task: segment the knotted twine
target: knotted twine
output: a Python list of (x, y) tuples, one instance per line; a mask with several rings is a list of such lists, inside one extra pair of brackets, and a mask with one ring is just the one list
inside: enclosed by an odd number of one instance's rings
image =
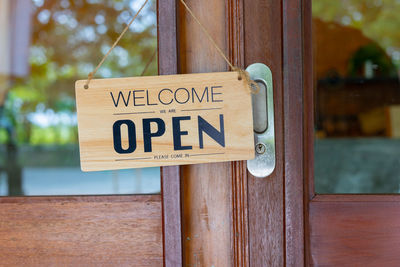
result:
[[(243, 80), (248, 84), (251, 93), (256, 94), (260, 91), (259, 85), (252, 79), (247, 71), (241, 68), (234, 66), (220, 48), (216, 43), (207, 30), (184, 1), (185, 0), (179, 0), (185, 8), (192, 17), (200, 27), (203, 32), (207, 37), (211, 43), (226, 62), (232, 70), (238, 72), (238, 80)], [(146, 0), (141, 7), (122, 32), (108, 51), (104, 56), (100, 62), (93, 71), (88, 74), (88, 78), (83, 88), (88, 89), (90, 81), (92, 80), (95, 74), (104, 62), (105, 60), (118, 43), (122, 37), (126, 32), (142, 10), (146, 4), (147, 4), (148, 0)], [(148, 62), (142, 74), (143, 75), (147, 68), (149, 64)], [(154, 57), (154, 53), (151, 59), (150, 63)]]

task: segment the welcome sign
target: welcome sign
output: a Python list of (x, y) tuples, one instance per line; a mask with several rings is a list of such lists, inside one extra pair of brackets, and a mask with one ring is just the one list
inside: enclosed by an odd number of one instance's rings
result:
[(245, 80), (239, 80), (237, 71), (216, 73), (194, 74), (126, 78), (98, 79), (91, 80), (89, 89), (84, 89), (86, 80), (77, 81), (75, 86), (77, 107), (81, 167), (83, 171), (91, 171), (202, 163), (254, 159), (254, 147), (253, 126), (250, 88)]

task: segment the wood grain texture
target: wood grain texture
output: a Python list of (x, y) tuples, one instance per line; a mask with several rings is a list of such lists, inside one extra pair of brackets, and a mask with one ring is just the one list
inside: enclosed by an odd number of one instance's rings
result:
[(304, 233), (305, 240), (304, 245), (304, 251), (305, 265), (309, 266), (311, 261), (310, 256), (310, 239), (308, 219), (309, 217), (309, 202), (314, 196), (314, 185), (313, 181), (314, 171), (314, 105), (313, 92), (314, 88), (313, 75), (312, 38), (312, 10), (311, 8), (312, 0), (303, 0), (303, 40), (304, 48), (303, 61), (304, 89), (303, 119), (304, 125), (303, 133), (304, 141), (304, 154), (303, 158), (304, 168)]
[(284, 77), (283, 81), (284, 101), (284, 141), (285, 139), (284, 153), (285, 169), (284, 171), (285, 179), (285, 266), (290, 266), (297, 267), (304, 266), (304, 249), (303, 184), (303, 115), (302, 111), (303, 107), (303, 66), (303, 30), (302, 1), (283, 0), (283, 8), (282, 12), (283, 26), (283, 63)]
[[(162, 206), (163, 240), (164, 267), (169, 267), (182, 266), (182, 234), (181, 187), (180, 166), (161, 167), (161, 184)], [(157, 0), (158, 38), (158, 65), (159, 75), (177, 74), (178, 61), (177, 56), (177, 31), (176, 27), (177, 13), (175, 0)]]
[(213, 164), (200, 164), (182, 167), (183, 209), (183, 242), (184, 266), (232, 266), (231, 241), (231, 192), (229, 187), (231, 180), (230, 163), (215, 163)]
[(282, 83), (283, 77), (282, 71), (283, 67), (282, 56), (282, 1), (261, 1), (245, 0), (244, 26), (245, 44), (245, 64), (248, 65), (257, 62), (263, 63), (270, 67), (273, 77), (274, 88), (276, 155), (276, 169), (268, 178), (261, 179), (249, 176), (248, 187), (250, 259), (250, 266), (284, 266), (284, 252), (285, 248), (284, 237), (285, 236), (284, 229), (284, 178), (283, 159), (284, 155), (283, 124), (283, 106)]
[[(254, 158), (254, 145), (251, 100), (251, 94), (248, 82), (244, 79), (238, 80), (238, 72), (215, 72), (211, 73), (170, 75), (125, 78), (97, 79), (91, 80), (89, 89), (84, 89), (86, 79), (75, 82), (81, 167), (83, 171), (92, 171), (161, 166), (242, 160)], [(219, 138), (219, 134), (211, 138), (211, 131), (205, 129), (207, 125), (223, 135)], [(154, 121), (149, 123), (146, 130), (145, 118)], [(174, 118), (180, 118), (177, 127), (174, 123)], [(127, 127), (129, 121), (131, 128)]]
[(182, 266), (182, 244), (181, 201), (180, 169), (178, 165), (173, 167), (163, 167), (161, 173), (161, 185), (163, 217), (163, 234), (164, 266), (169, 267)]
[(399, 266), (400, 258), (400, 205), (398, 201), (394, 202), (325, 202), (312, 201), (310, 204), (310, 216), (311, 260), (310, 265), (317, 266)]
[[(232, 218), (231, 233), (231, 242), (232, 266), (243, 267), (249, 266), (250, 261), (249, 256), (249, 244), (248, 221), (248, 190), (247, 183), (248, 179), (247, 174), (247, 167), (245, 161), (236, 161), (231, 163), (230, 167), (232, 171), (231, 184), (231, 194), (232, 210), (231, 214)], [(227, 25), (226, 30), (227, 46), (228, 44), (227, 52), (229, 60), (236, 66), (243, 68), (245, 68), (244, 63), (244, 0), (226, 0), (225, 3)]]
[[(304, 155), (305, 177), (313, 177), (314, 173), (314, 137), (315, 139), (314, 130), (314, 90), (313, 63), (312, 34), (312, 0), (303, 0), (303, 17), (304, 27), (303, 25), (304, 59), (303, 69), (304, 77), (304, 118), (303, 117), (304, 125)], [(306, 199), (311, 200), (314, 196), (314, 183), (313, 179), (305, 179), (305, 183)]]
[[(231, 163), (214, 163), (212, 164), (200, 164), (181, 167), (183, 203), (183, 244), (184, 266), (232, 266), (231, 227), (232, 210), (231, 197)], [(178, 41), (179, 53), (179, 69), (183, 73), (209, 72), (227, 70), (226, 64), (216, 50), (209, 42), (201, 31), (199, 27), (180, 4), (178, 13), (179, 37)], [(226, 29), (225, 8), (225, 1), (206, 0), (202, 1), (191, 0), (186, 2), (203, 24), (220, 47), (225, 51), (227, 46), (225, 33)]]
[(157, 45), (158, 53), (158, 71), (159, 75), (169, 75), (178, 73), (178, 68), (177, 31), (177, 11), (176, 0), (157, 0), (157, 33), (158, 47)]
[(226, 17), (227, 23), (226, 28), (227, 50), (227, 54), (230, 61), (234, 65), (245, 69), (244, 62), (244, 4), (244, 0), (225, 0)]
[(400, 201), (400, 195), (396, 194), (390, 194), (374, 195), (368, 194), (362, 195), (340, 194), (331, 194), (327, 195), (315, 195), (311, 200), (311, 201), (316, 202), (316, 201), (321, 202), (396, 202)]
[(246, 162), (242, 161), (231, 163), (232, 175), (232, 223), (231, 230), (232, 262), (232, 266), (239, 267), (244, 267), (249, 266), (250, 262), (249, 253), (249, 244), (248, 221), (248, 200), (247, 173)]
[(94, 197), (12, 198), (2, 198), (0, 209), (0, 266), (162, 266), (161, 198), (157, 195), (151, 196), (136, 196)]

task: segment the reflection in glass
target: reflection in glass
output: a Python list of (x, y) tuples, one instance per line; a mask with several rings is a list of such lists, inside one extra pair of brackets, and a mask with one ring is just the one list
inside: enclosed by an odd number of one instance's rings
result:
[(398, 30), (400, 26), (400, 2), (395, 0), (382, 1), (374, 0), (352, 0), (346, 1), (312, 0), (313, 24), (313, 42), (315, 106), (315, 130), (316, 134), (315, 151), (315, 189), (317, 193), (400, 193), (400, 87), (399, 80), (400, 54), (400, 36)]
[[(79, 1), (65, 0), (0, 0), (0, 191), (0, 195), (55, 195), (156, 193), (160, 191), (160, 179), (159, 168), (150, 168), (146, 169), (87, 173), (80, 172), (74, 87), (75, 80), (85, 78), (103, 56), (133, 15), (142, 5), (142, 1), (83, 0)], [(152, 60), (157, 45), (155, 1), (150, 1), (141, 14), (110, 55), (98, 72), (97, 78), (135, 76), (157, 74), (157, 59)]]

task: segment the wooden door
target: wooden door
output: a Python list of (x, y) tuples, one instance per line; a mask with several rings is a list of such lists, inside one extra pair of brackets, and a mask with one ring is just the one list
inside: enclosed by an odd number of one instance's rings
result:
[[(0, 198), (0, 252), (0, 263), (5, 266), (36, 265), (89, 265), (166, 266), (300, 266), (306, 265), (327, 266), (351, 265), (396, 266), (400, 262), (398, 250), (399, 199), (398, 195), (316, 195), (312, 186), (313, 172), (313, 113), (311, 19), (311, 1), (269, 0), (186, 0), (188, 4), (232, 62), (242, 68), (256, 62), (264, 63), (272, 69), (274, 88), (276, 151), (276, 169), (269, 177), (260, 179), (251, 176), (247, 171), (245, 162), (203, 164), (162, 168), (162, 195), (140, 196), (32, 197)], [(158, 4), (159, 50), (159, 74), (220, 71), (229, 70), (226, 64), (179, 2), (174, 0), (160, 0)]]
[[(303, 210), (302, 119), (302, 29), (301, 2), (285, 0), (279, 1), (265, 0), (206, 0), (202, 1), (188, 0), (186, 2), (229, 58), (234, 65), (244, 68), (253, 63), (259, 62), (267, 65), (272, 69), (274, 88), (276, 155), (276, 169), (270, 176), (262, 179), (251, 176), (247, 171), (245, 162), (237, 162), (181, 166), (179, 170), (181, 182), (183, 266), (300, 266), (304, 264)], [(203, 34), (198, 26), (177, 0), (177, 70), (181, 73), (220, 71), (228, 70), (228, 66)]]

